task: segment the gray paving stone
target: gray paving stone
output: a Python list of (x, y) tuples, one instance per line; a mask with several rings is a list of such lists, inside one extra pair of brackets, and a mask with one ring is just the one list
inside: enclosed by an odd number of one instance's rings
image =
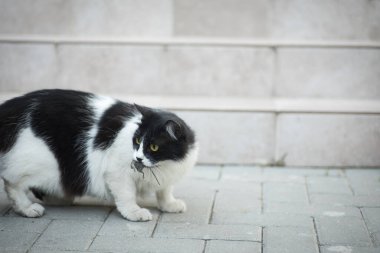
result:
[(220, 182), (216, 181), (206, 180), (202, 180), (191, 178), (186, 178), (186, 179), (178, 183), (174, 188), (174, 196), (180, 198), (208, 198), (209, 195), (213, 195), (216, 190), (220, 188)]
[(375, 244), (380, 247), (380, 208), (362, 208), (362, 210), (366, 223), (367, 226), (371, 234), (375, 241)]
[(318, 249), (315, 235), (314, 234), (312, 226), (308, 227), (309, 228), (303, 227), (292, 228), (286, 227), (268, 227), (264, 228), (263, 235), (264, 252), (269, 253), (277, 252), (280, 253), (308, 252), (312, 253), (313, 252), (317, 253)]
[(305, 184), (286, 183), (282, 183), (266, 182), (263, 186), (263, 203), (276, 202), (287, 202), (287, 203), (291, 202), (308, 203), (308, 199)]
[(97, 235), (102, 235), (109, 236), (117, 234), (118, 235), (126, 237), (150, 237), (156, 225), (158, 215), (157, 211), (153, 212), (153, 220), (148, 222), (132, 222), (125, 219), (119, 214), (117, 210), (114, 210), (107, 219), (103, 225)]
[(352, 191), (350, 189), (347, 181), (345, 178), (327, 177), (308, 177), (307, 180), (308, 189), (310, 193), (326, 193), (341, 194), (345, 194), (352, 195)]
[[(85, 220), (92, 221), (90, 220), (99, 221), (104, 221), (108, 215), (112, 208), (103, 206), (48, 206), (44, 205), (45, 209), (45, 213), (42, 217), (45, 219), (66, 220)], [(12, 210), (6, 215), (12, 217), (19, 217), (19, 215)]]
[(229, 253), (233, 252), (246, 253), (261, 253), (261, 243), (256, 242), (236, 241), (211, 240), (207, 241), (206, 250), (205, 248), (205, 253)]
[(227, 180), (246, 181), (260, 181), (262, 177), (262, 168), (253, 166), (224, 166), (222, 170), (222, 180)]
[(312, 218), (308, 215), (297, 214), (275, 213), (263, 214), (259, 215), (252, 213), (221, 212), (223, 213), (214, 213), (213, 215), (212, 224), (249, 224), (259, 226), (277, 226), (300, 227), (308, 227), (312, 226)]
[(162, 223), (158, 224), (154, 237), (161, 238), (193, 239), (202, 239), (233, 240), (256, 241), (261, 241), (261, 228), (256, 226), (248, 225), (220, 225), (210, 224), (206, 225), (183, 223)]
[(26, 233), (14, 231), (0, 231), (0, 252), (5, 253), (16, 253), (20, 252), (24, 253), (31, 247), (35, 240), (39, 237), (39, 233)]
[[(31, 249), (26, 253), (52, 253), (52, 250), (50, 249), (46, 249), (42, 248), (32, 247), (32, 249)], [(71, 251), (59, 250), (54, 250), (54, 253), (86, 253), (89, 251), (73, 251), (69, 250)], [(109, 252), (103, 252), (106, 253), (112, 253), (108, 251)], [(95, 252), (98, 253), (104, 253), (102, 252)]]
[(7, 231), (24, 233), (28, 232), (29, 233), (41, 233), (44, 231), (51, 221), (51, 220), (40, 218), (35, 218), (11, 217), (0, 217), (0, 231)]
[(76, 220), (54, 220), (49, 226), (41, 236), (38, 240), (35, 245), (36, 248), (42, 248), (54, 250), (86, 250), (91, 244), (97, 233), (102, 226), (103, 222), (97, 221), (93, 221), (81, 220), (80, 222)]
[(214, 166), (208, 165), (210, 166), (202, 165), (197, 165), (197, 166), (193, 168), (189, 174), (189, 178), (190, 177), (198, 179), (217, 180), (218, 180), (221, 172), (222, 167), (220, 166)]
[(259, 214), (261, 211), (262, 201), (251, 196), (251, 194), (246, 192), (231, 192), (221, 191), (216, 194), (215, 204), (213, 211), (216, 212), (240, 212), (244, 213), (249, 212), (253, 212)]
[(204, 245), (204, 241), (200, 240), (175, 239), (167, 238), (126, 238), (117, 234), (112, 236), (97, 236), (94, 241), (90, 248), (90, 251), (113, 252), (148, 253), (202, 253)]
[(380, 196), (380, 170), (378, 169), (350, 169), (345, 171), (349, 182), (356, 196), (357, 195), (361, 195)]
[(329, 204), (335, 206), (348, 206), (369, 207), (380, 207), (380, 196), (370, 196), (364, 195), (354, 196), (343, 194), (310, 194), (310, 199), (311, 203), (316, 205), (321, 204)]
[(368, 247), (372, 246), (371, 240), (369, 236), (368, 232), (362, 219), (357, 217), (316, 217), (316, 221), (317, 231), (319, 236), (319, 240), (322, 245), (336, 245), (359, 246), (363, 246)]
[(345, 177), (346, 175), (345, 176), (345, 171), (342, 169), (328, 169), (327, 172), (327, 176), (332, 177), (330, 176), (337, 177)]
[(322, 246), (321, 249), (321, 253), (378, 253), (380, 252), (380, 248), (374, 248), (360, 247), (356, 247), (341, 245), (336, 245), (334, 246)]
[(162, 213), (161, 217), (160, 222), (169, 223), (176, 223), (181, 222), (185, 223), (206, 224), (208, 223), (210, 218), (212, 205), (213, 204), (214, 194), (205, 194), (205, 196), (200, 198), (185, 198), (187, 197), (181, 198), (187, 203), (187, 211), (183, 213)]
[(354, 207), (337, 206), (325, 205), (313, 205), (293, 203), (280, 203), (274, 202), (272, 203), (264, 204), (264, 213), (276, 213), (297, 214), (301, 214), (313, 216), (341, 217), (346, 216), (361, 217), (361, 214), (358, 208)]
[(327, 176), (328, 172), (328, 170), (323, 168), (301, 168), (297, 167), (293, 168), (289, 167), (269, 167), (263, 169), (263, 175), (266, 176), (271, 176), (275, 177), (280, 175), (291, 176)]
[(261, 184), (257, 182), (252, 182), (230, 181), (223, 181), (219, 184), (218, 191), (218, 195), (223, 195), (225, 194), (229, 196), (234, 194), (236, 199), (239, 195), (239, 199), (240, 198), (261, 199), (262, 193)]

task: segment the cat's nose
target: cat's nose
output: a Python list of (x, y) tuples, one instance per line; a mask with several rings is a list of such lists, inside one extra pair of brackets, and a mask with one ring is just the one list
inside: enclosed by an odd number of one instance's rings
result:
[(136, 159), (138, 163), (139, 161), (141, 163), (142, 162), (142, 158), (137, 157)]

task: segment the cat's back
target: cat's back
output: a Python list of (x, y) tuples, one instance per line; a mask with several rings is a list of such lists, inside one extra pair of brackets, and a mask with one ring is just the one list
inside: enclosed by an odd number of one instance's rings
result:
[(9, 100), (0, 105), (0, 154), (10, 150), (14, 144), (21, 130), (30, 127), (36, 135), (41, 137), (46, 136), (59, 136), (58, 132), (65, 132), (70, 135), (77, 135), (81, 130), (85, 130), (90, 127), (92, 123), (93, 113), (89, 105), (89, 101), (95, 96), (89, 93), (75, 91), (54, 89), (56, 90), (41, 90), (29, 93)]

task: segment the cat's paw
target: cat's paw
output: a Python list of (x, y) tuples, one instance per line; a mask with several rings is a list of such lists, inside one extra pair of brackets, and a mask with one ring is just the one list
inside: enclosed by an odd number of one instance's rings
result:
[(24, 209), (20, 211), (22, 215), (32, 218), (41, 217), (44, 213), (45, 208), (41, 205), (37, 203), (34, 203), (29, 206), (29, 207)]
[(149, 210), (148, 210), (144, 208), (140, 208), (133, 211), (129, 212), (124, 215), (125, 218), (131, 221), (148, 221), (152, 220), (152, 215)]
[(186, 208), (186, 204), (183, 200), (179, 199), (176, 199), (175, 201), (163, 203), (159, 205), (159, 209), (164, 212), (177, 213), (181, 213), (186, 211), (187, 207)]

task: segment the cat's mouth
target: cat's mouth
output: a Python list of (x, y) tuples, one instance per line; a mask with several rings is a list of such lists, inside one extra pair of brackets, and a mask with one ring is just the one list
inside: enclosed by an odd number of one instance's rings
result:
[(144, 175), (143, 169), (146, 168), (148, 168), (150, 172), (151, 172), (158, 184), (159, 185), (160, 185), (159, 181), (157, 177), (153, 171), (153, 168), (157, 168), (157, 166), (153, 166), (149, 167), (144, 165), (143, 163), (135, 161), (132, 161), (131, 164), (131, 169), (135, 171), (137, 171), (143, 175), (143, 180), (145, 176)]

